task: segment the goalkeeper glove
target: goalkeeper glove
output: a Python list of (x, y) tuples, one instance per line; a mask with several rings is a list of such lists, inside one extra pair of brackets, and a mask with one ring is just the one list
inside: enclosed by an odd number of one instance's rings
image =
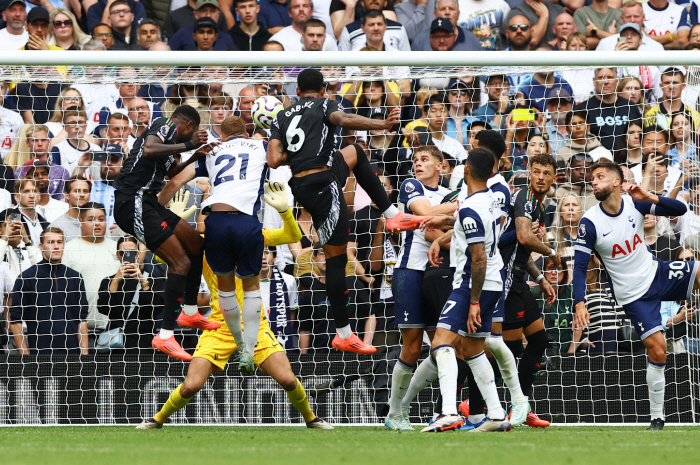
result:
[(281, 213), (285, 212), (289, 208), (286, 190), (284, 184), (276, 182), (271, 183), (265, 183), (264, 187), (266, 192), (264, 199), (267, 203)]
[(178, 216), (183, 219), (189, 218), (197, 209), (196, 205), (192, 205), (189, 209), (185, 210), (190, 197), (190, 192), (185, 189), (180, 189), (175, 195), (169, 204), (169, 208), (172, 212)]

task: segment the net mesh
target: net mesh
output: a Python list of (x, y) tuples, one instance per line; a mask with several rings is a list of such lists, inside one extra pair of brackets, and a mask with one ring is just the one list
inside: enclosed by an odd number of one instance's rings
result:
[[(112, 285), (121, 265), (116, 243), (122, 235), (114, 222), (114, 194), (111, 184), (123, 159), (90, 155), (117, 143), (128, 154), (139, 134), (158, 116), (170, 116), (178, 105), (189, 104), (198, 110), (212, 142), (220, 138), (222, 119), (240, 114), (253, 138), (266, 138), (268, 133), (252, 124), (251, 107), (256, 97), (275, 94), (286, 106), (296, 101), (296, 77), (302, 67), (188, 67), (0, 66), (4, 102), (0, 110), (3, 168), (0, 184), (0, 207), (21, 216), (3, 216), (0, 292), (3, 301), (0, 367), (0, 425), (137, 423), (154, 415), (185, 377), (188, 365), (153, 351), (149, 342), (160, 326), (167, 268), (149, 252), (141, 252), (143, 281), (120, 294)], [(500, 168), (514, 192), (527, 184), (529, 158), (541, 152), (558, 160), (557, 189), (546, 199), (547, 220), (543, 240), (567, 259), (562, 269), (534, 253), (539, 268), (558, 289), (556, 304), (546, 305), (531, 277), (527, 277), (543, 314), (543, 323), (550, 343), (530, 395), (534, 411), (542, 418), (560, 423), (641, 423), (649, 420), (645, 348), (627, 316), (615, 300), (600, 262), (590, 265), (587, 305), (592, 317), (591, 327), (580, 335), (572, 331), (573, 307), (572, 280), (573, 242), (581, 213), (596, 204), (585, 169), (594, 161), (607, 157), (629, 168), (626, 178), (662, 195), (674, 196), (690, 205), (689, 213), (677, 219), (647, 217), (644, 238), (656, 256), (665, 260), (691, 259), (700, 249), (700, 209), (694, 179), (698, 174), (698, 68), (667, 77), (663, 68), (487, 67), (368, 67), (322, 67), (330, 95), (348, 111), (371, 117), (385, 115), (394, 106), (401, 106), (401, 125), (389, 131), (337, 131), (337, 148), (356, 143), (365, 147), (395, 205), (402, 182), (413, 177), (412, 154), (416, 146), (436, 144), (446, 157), (439, 183), (448, 190), (458, 190), (462, 165), (473, 145), (473, 135), (482, 128), (501, 130), (509, 146)], [(392, 369), (402, 349), (395, 323), (405, 312), (394, 307), (391, 284), (403, 238), (383, 232), (368, 196), (351, 177), (345, 191), (351, 211), (351, 240), (347, 273), (353, 330), (380, 349), (373, 357), (341, 354), (330, 349), (331, 315), (310, 247), (319, 239), (308, 214), (288, 197), (304, 236), (301, 242), (277, 248), (272, 273), (263, 281), (263, 298), (272, 333), (281, 344), (317, 415), (332, 423), (377, 424), (386, 416)], [(296, 424), (304, 421), (288, 401), (284, 389), (267, 374), (243, 375), (237, 371), (236, 353), (229, 364), (210, 378), (190, 403), (169, 419), (175, 424)], [(693, 302), (664, 302), (662, 321), (672, 320), (666, 334), (669, 356), (666, 371), (666, 421), (696, 423), (699, 392), (698, 324)], [(36, 272), (42, 253), (38, 248), (42, 229), (59, 226), (67, 236), (63, 263), (82, 274), (84, 291)], [(210, 186), (204, 177), (186, 184), (170, 204), (193, 226), (203, 228), (200, 205)], [(93, 247), (75, 247), (89, 232), (72, 214), (88, 200), (106, 205), (105, 224), (94, 233), (108, 238)], [(411, 409), (411, 420), (424, 423), (432, 416), (437, 382), (418, 396)], [(125, 348), (95, 350), (101, 334), (124, 327)], [(191, 354), (201, 334), (179, 327), (176, 337)], [(264, 227), (280, 228), (283, 220), (272, 208), (264, 208)], [(207, 315), (210, 295), (204, 273), (199, 302), (201, 312)], [(87, 321), (87, 353), (81, 354), (79, 320)], [(666, 154), (655, 164), (642, 166), (642, 152)], [(49, 161), (48, 179), (39, 168), (24, 166), (36, 159)], [(88, 308), (87, 316), (57, 301), (70, 300)], [(430, 306), (439, 311), (448, 296), (438, 291)], [(285, 183), (291, 174), (283, 167), (270, 176)], [(451, 275), (448, 267), (428, 272), (442, 279)], [(506, 403), (510, 397), (498, 379), (500, 399)], [(659, 126), (667, 141), (649, 137)], [(89, 180), (91, 184), (72, 182), (71, 177)], [(465, 385), (459, 400), (468, 398)]]

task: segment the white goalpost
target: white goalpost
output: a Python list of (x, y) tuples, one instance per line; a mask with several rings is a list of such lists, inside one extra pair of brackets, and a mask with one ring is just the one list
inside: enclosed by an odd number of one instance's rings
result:
[[(401, 126), (389, 131), (337, 131), (336, 145), (362, 144), (396, 205), (400, 183), (412, 176), (412, 149), (427, 143), (436, 144), (447, 157), (440, 182), (454, 191), (460, 187), (458, 173), (471, 148), (471, 136), (479, 129), (497, 129), (510, 139), (502, 169), (514, 191), (527, 183), (527, 157), (546, 152), (558, 160), (558, 191), (547, 198), (546, 242), (568, 260), (568, 269), (558, 270), (559, 301), (548, 307), (537, 294), (550, 344), (533, 385), (531, 404), (538, 416), (557, 425), (632, 425), (649, 423), (645, 349), (623, 311), (615, 302), (601, 265), (592, 265), (588, 293), (595, 324), (580, 336), (572, 331), (573, 299), (571, 288), (574, 240), (579, 217), (593, 202), (585, 180), (576, 181), (573, 157), (609, 158), (629, 168), (630, 179), (687, 202), (688, 219), (649, 219), (647, 244), (666, 261), (700, 256), (700, 159), (700, 51), (637, 52), (315, 52), (236, 52), (16, 51), (0, 55), (0, 83), (4, 92), (0, 128), (0, 211), (18, 205), (41, 215), (46, 227), (66, 212), (71, 200), (64, 187), (72, 176), (91, 181), (91, 199), (106, 206), (107, 240), (115, 242), (113, 263), (97, 267), (87, 258), (77, 260), (85, 285), (90, 345), (87, 355), (73, 342), (55, 342), (78, 339), (75, 333), (52, 334), (51, 311), (18, 304), (20, 273), (36, 263), (26, 256), (14, 267), (0, 260), (0, 426), (89, 425), (132, 425), (154, 415), (187, 374), (187, 364), (150, 349), (150, 340), (161, 320), (165, 266), (145, 252), (143, 268), (152, 287), (115, 311), (108, 283), (120, 265), (109, 195), (111, 182), (106, 160), (80, 158), (83, 152), (101, 152), (109, 144), (122, 146), (126, 155), (143, 129), (157, 116), (169, 117), (178, 105), (193, 105), (215, 141), (223, 116), (241, 115), (251, 136), (264, 139), (269, 133), (253, 124), (250, 113), (253, 100), (262, 95), (274, 95), (287, 105), (296, 101), (296, 75), (306, 67), (318, 67), (328, 81), (326, 92), (348, 111), (371, 117), (384, 115), (393, 105), (402, 107)], [(402, 239), (379, 230), (367, 194), (350, 179), (346, 188), (351, 218), (350, 265), (347, 270), (353, 329), (378, 346), (375, 356), (358, 356), (330, 349), (332, 314), (316, 281), (320, 271), (311, 251), (318, 236), (302, 209), (289, 197), (304, 237), (299, 244), (275, 248), (277, 274), (271, 272), (265, 301), (272, 332), (281, 343), (318, 416), (335, 425), (383, 425), (393, 366), (400, 353), (400, 337), (394, 325), (403, 312), (392, 303), (391, 278)], [(169, 420), (176, 425), (304, 425), (303, 419), (289, 403), (285, 391), (260, 369), (254, 375), (240, 374), (233, 356), (226, 369), (212, 376), (190, 403)], [(692, 313), (693, 303), (665, 303), (663, 312), (670, 317), (665, 410), (667, 425), (700, 423), (700, 321)], [(51, 170), (45, 193), (63, 205), (27, 207), (17, 187), (31, 172), (33, 159), (48, 160)], [(654, 173), (639, 162), (643, 133), (657, 126), (672, 135), (667, 164)], [(668, 66), (683, 70), (682, 112), (667, 115), (653, 109), (666, 98), (661, 77)], [(601, 91), (615, 96), (584, 123), (590, 126), (581, 143), (571, 143), (572, 116), (588, 99), (602, 97)], [(199, 208), (208, 183), (200, 178), (186, 186), (185, 219), (194, 226), (202, 222)], [(413, 423), (427, 423), (438, 391), (436, 382), (417, 397), (410, 410)], [(124, 326), (126, 346), (97, 351), (94, 343), (102, 332)], [(176, 334), (191, 354), (200, 334), (183, 327)], [(613, 90), (601, 90), (596, 69), (614, 69)], [(275, 210), (263, 207), (264, 228), (281, 228), (281, 218)], [(546, 79), (530, 96), (521, 93), (535, 73)], [(533, 116), (519, 126), (509, 112), (520, 107)], [(1, 230), (0, 244), (13, 254), (11, 236)], [(497, 381), (502, 402), (510, 401), (504, 384)], [(292, 175), (281, 168), (274, 179), (285, 181)], [(208, 288), (203, 281), (199, 297), (207, 303)], [(441, 105), (439, 116), (430, 117), (432, 105)], [(548, 263), (536, 255), (538, 267), (544, 270)], [(466, 383), (457, 400), (468, 398)], [(11, 221), (1, 216), (0, 230)], [(498, 91), (493, 77), (503, 77)], [(68, 122), (67, 114), (85, 123)], [(564, 96), (549, 91), (566, 88)], [(64, 326), (67, 316), (54, 316)], [(560, 106), (547, 104), (560, 98)]]

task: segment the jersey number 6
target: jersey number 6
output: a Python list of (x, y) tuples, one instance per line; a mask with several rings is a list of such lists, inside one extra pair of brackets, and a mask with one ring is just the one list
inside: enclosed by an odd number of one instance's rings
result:
[[(292, 120), (289, 127), (287, 129), (286, 134), (287, 150), (293, 152), (298, 152), (301, 148), (305, 140), (305, 134), (303, 130), (297, 126), (301, 120), (302, 115), (296, 115)], [(295, 136), (299, 136), (299, 140), (295, 143), (293, 143)]]

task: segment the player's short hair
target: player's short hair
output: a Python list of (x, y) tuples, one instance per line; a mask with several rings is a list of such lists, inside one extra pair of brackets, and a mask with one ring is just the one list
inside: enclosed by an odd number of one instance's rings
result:
[(485, 149), (491, 152), (494, 157), (499, 160), (505, 152), (507, 148), (504, 137), (497, 131), (489, 129), (483, 129), (474, 135), (474, 139), (479, 142), (479, 148)]
[(44, 239), (47, 235), (52, 233), (55, 234), (60, 234), (63, 240), (65, 237), (63, 230), (57, 227), (47, 227), (47, 228), (43, 230), (40, 234), (40, 243), (44, 243)]
[(303, 27), (303, 32), (306, 32), (307, 28), (312, 27), (321, 27), (325, 30), (326, 29), (326, 25), (320, 20), (315, 18), (311, 18), (304, 22)]
[(568, 112), (565, 119), (565, 124), (566, 126), (570, 126), (573, 118), (574, 116), (578, 116), (582, 118), (588, 125), (587, 116), (587, 111), (585, 110), (575, 110)]
[(16, 194), (19, 194), (22, 189), (26, 184), (30, 182), (34, 184), (36, 188), (36, 182), (34, 178), (32, 177), (25, 177), (15, 182), (14, 190)]
[(423, 152), (428, 152), (430, 156), (431, 156), (438, 162), (442, 163), (445, 159), (443, 153), (437, 146), (433, 145), (425, 145), (427, 146), (422, 146), (414, 149), (414, 155)]
[(301, 93), (310, 92), (321, 92), (324, 86), (324, 78), (321, 72), (317, 69), (312, 68), (308, 68), (299, 73), (297, 80), (297, 84), (298, 88)]
[(111, 4), (109, 8), (109, 10), (110, 14), (115, 7), (116, 6), (123, 5), (128, 7), (131, 13), (133, 10), (130, 4), (125, 0), (117, 0)]
[(623, 182), (625, 178), (619, 164), (609, 161), (599, 161), (601, 162), (594, 163), (591, 168), (591, 173), (598, 169), (603, 169), (611, 173), (615, 176), (619, 177), (620, 181)]
[(106, 210), (103, 204), (97, 202), (91, 201), (87, 201), (84, 205), (80, 207), (79, 213), (79, 217), (82, 221), (89, 210), (102, 210), (106, 215)]
[[(556, 174), (557, 167), (555, 158), (550, 155), (546, 154), (539, 154), (530, 158), (528, 162), (528, 166), (533, 166), (537, 164), (541, 166), (551, 166)], [(471, 152), (470, 155), (471, 157)]]
[(70, 107), (70, 109), (63, 112), (62, 117), (62, 122), (65, 122), (70, 117), (81, 117), (86, 119), (87, 121), (87, 117), (85, 111), (77, 109), (79, 107)]
[(108, 127), (110, 125), (110, 121), (116, 119), (123, 121), (125, 121), (129, 126), (130, 121), (127, 115), (123, 113), (119, 112), (117, 112), (109, 115), (107, 119), (107, 123)]
[(212, 94), (209, 100), (209, 107), (216, 105), (221, 105), (230, 109), (233, 109), (233, 99), (228, 94), (222, 93)]
[(469, 167), (471, 176), (480, 181), (487, 181), (493, 172), (494, 160), (494, 156), (489, 150), (477, 148), (470, 151), (469, 156), (466, 161), (466, 163)]
[(92, 188), (92, 183), (90, 180), (73, 176), (73, 177), (69, 178), (64, 184), (64, 193), (68, 195), (71, 191), (72, 187), (75, 182), (86, 182), (89, 187), (90, 192)]
[(669, 131), (665, 129), (658, 125), (652, 125), (647, 127), (643, 128), (642, 138), (639, 140), (642, 141), (648, 134), (655, 133), (659, 133), (663, 135), (667, 144), (670, 143), (670, 135)]
[(235, 116), (228, 117), (222, 122), (221, 127), (222, 136), (227, 137), (246, 133), (245, 123), (241, 117)]
[(438, 94), (431, 95), (425, 102), (423, 106), (423, 110), (426, 115), (429, 111), (431, 106), (437, 104), (445, 105), (446, 98), (443, 93), (436, 93)]
[(380, 17), (383, 19), (384, 23), (386, 23), (386, 19), (383, 14), (384, 13), (380, 10), (369, 10), (365, 12), (365, 13), (362, 17), (361, 21), (363, 25), (366, 24), (367, 20), (375, 18)]
[(172, 115), (173, 118), (180, 116), (194, 124), (199, 125), (201, 120), (199, 114), (195, 108), (189, 105), (181, 105), (175, 109)]

